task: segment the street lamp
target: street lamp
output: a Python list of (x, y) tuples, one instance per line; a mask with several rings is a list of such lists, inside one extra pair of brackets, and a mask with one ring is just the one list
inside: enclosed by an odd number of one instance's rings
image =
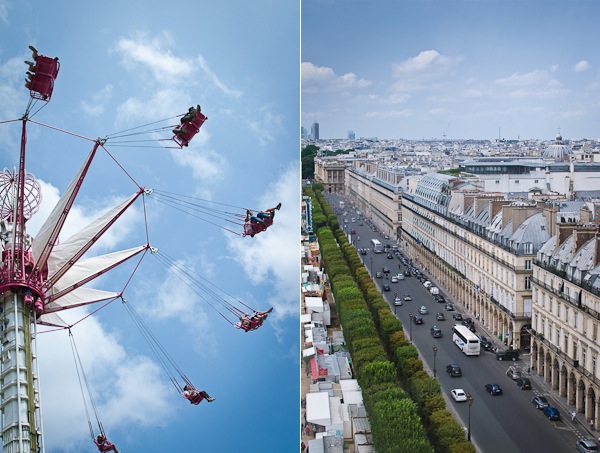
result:
[(438, 349), (435, 345), (432, 346), (433, 356), (433, 373), (435, 379), (436, 377), (436, 356)]
[(373, 276), (373, 258), (374, 257), (370, 256), (370, 264), (371, 276)]
[(409, 330), (409, 335), (410, 343), (412, 343), (412, 325), (413, 315), (411, 311), (409, 314), (410, 321)]
[(468, 411), (468, 423), (467, 438), (470, 443), (471, 439), (471, 435), (470, 422), (471, 416), (470, 418), (471, 411), (471, 407), (473, 403), (473, 396), (469, 393), (467, 393)]

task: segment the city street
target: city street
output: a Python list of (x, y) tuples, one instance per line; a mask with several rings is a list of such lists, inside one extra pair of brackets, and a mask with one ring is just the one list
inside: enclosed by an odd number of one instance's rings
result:
[[(470, 427), (472, 441), (480, 452), (491, 452), (572, 451), (578, 437), (590, 437), (588, 429), (577, 420), (572, 423), (570, 414), (573, 409), (566, 406), (566, 402), (550, 389), (537, 374), (523, 374), (531, 379), (533, 390), (522, 390), (505, 373), (510, 365), (519, 364), (525, 373), (529, 366), (529, 355), (524, 355), (516, 362), (496, 360), (495, 354), (482, 350), (480, 356), (465, 356), (452, 341), (452, 312), (444, 311), (444, 303), (438, 303), (416, 277), (412, 276), (393, 284), (389, 279), (375, 279), (380, 291), (383, 284), (390, 284), (391, 290), (382, 293), (404, 326), (405, 334), (417, 347), (426, 368), (432, 375), (434, 368), (447, 402), (447, 407), (456, 414), (466, 430)], [(357, 249), (364, 248), (368, 250), (366, 255), (359, 255), (372, 276), (385, 266), (391, 268), (390, 276), (407, 269), (395, 255), (390, 260), (385, 253), (372, 253), (369, 240), (376, 238), (384, 244), (399, 245), (394, 239), (385, 240), (365, 222), (360, 226), (360, 220), (345, 198), (347, 216), (339, 215), (340, 223)], [(531, 397), (542, 394), (561, 412), (562, 420), (554, 422), (549, 420), (531, 404)], [(470, 412), (468, 402), (455, 402), (450, 395), (452, 388), (461, 388), (474, 397)], [(424, 325), (411, 324), (410, 315), (418, 314), (418, 308), (423, 305), (428, 308), (429, 313), (424, 315)], [(450, 377), (446, 372), (446, 366), (451, 363), (459, 363), (463, 373), (463, 377)], [(503, 388), (503, 395), (491, 396), (483, 387), (488, 383), (497, 383)], [(408, 293), (413, 301), (404, 301), (402, 306), (397, 307), (393, 305), (394, 291), (402, 298)], [(337, 195), (327, 195), (332, 207), (339, 210), (339, 200), (345, 199)], [(435, 325), (442, 329), (442, 338), (433, 338), (429, 330)], [(489, 333), (476, 321), (476, 331), (494, 341)], [(436, 312), (443, 312), (447, 320), (435, 321)], [(455, 301), (450, 299), (454, 303), (456, 311), (464, 314), (464, 309)], [(449, 299), (443, 288), (439, 288), (442, 294)], [(349, 234), (352, 229), (356, 229), (356, 234)], [(496, 345), (503, 347), (499, 341), (495, 340)], [(351, 223), (353, 216), (357, 221)], [(440, 286), (432, 280), (434, 286)]]

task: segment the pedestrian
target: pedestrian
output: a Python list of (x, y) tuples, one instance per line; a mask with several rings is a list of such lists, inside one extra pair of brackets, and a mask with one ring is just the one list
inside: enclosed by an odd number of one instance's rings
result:
[(316, 424), (313, 424), (313, 433), (316, 438), (317, 427)]
[(302, 453), (304, 453), (306, 449), (306, 445), (302, 440), (301, 445), (301, 449)]
[(576, 411), (573, 411), (571, 415), (571, 420), (574, 421), (576, 417), (577, 413), (576, 415)]
[(308, 436), (310, 432), (310, 427), (308, 423), (305, 427), (305, 434)]

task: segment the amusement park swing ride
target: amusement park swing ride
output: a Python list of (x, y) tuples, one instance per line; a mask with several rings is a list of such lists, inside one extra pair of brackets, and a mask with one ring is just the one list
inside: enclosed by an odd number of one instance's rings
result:
[[(31, 46), (32, 57), (25, 86), (29, 89), (30, 99), (23, 118), (0, 122), (4, 124), (20, 121), (22, 126), (18, 169), (0, 172), (0, 244), (2, 260), (0, 264), (0, 398), (2, 451), (6, 453), (44, 453), (43, 428), (36, 343), (39, 326), (68, 331), (85, 404), (86, 392), (98, 426), (94, 427), (86, 404), (90, 434), (99, 451), (118, 451), (107, 439), (82, 366), (71, 328), (83, 320), (68, 325), (59, 315), (61, 311), (93, 304), (101, 305), (92, 314), (116, 300), (120, 300), (179, 394), (195, 390), (191, 381), (174, 361), (123, 294), (148, 251), (233, 327), (247, 332), (258, 329), (272, 310), (257, 311), (182, 265), (175, 259), (149, 244), (145, 204), (149, 199), (241, 236), (251, 236), (263, 232), (272, 225), (275, 212), (281, 205), (261, 211), (145, 188), (139, 185), (125, 172), (136, 185), (136, 190), (119, 204), (67, 239), (59, 237), (96, 154), (103, 152), (124, 170), (107, 148), (107, 143), (116, 146), (148, 146), (146, 142), (153, 141), (152, 147), (184, 149), (194, 137), (207, 119), (198, 106), (189, 108), (187, 113), (97, 139), (90, 139), (36, 121), (32, 118), (50, 102), (60, 69), (59, 59), (43, 55)], [(34, 238), (26, 232), (26, 222), (38, 212), (42, 198), (41, 186), (34, 176), (26, 171), (27, 128), (30, 123), (82, 138), (93, 143), (92, 149)], [(135, 202), (142, 202), (147, 242), (136, 247), (100, 255), (88, 253), (92, 247)], [(132, 261), (134, 270), (120, 292), (100, 290), (87, 285), (99, 277), (128, 261)], [(202, 399), (213, 400), (205, 393), (189, 401), (197, 405)], [(170, 138), (154, 138), (169, 132)]]

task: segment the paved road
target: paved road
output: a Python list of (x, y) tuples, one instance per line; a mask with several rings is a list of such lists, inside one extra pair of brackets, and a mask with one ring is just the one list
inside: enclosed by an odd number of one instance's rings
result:
[[(514, 362), (498, 361), (493, 353), (482, 351), (481, 356), (466, 356), (453, 344), (451, 329), (454, 322), (451, 317), (452, 312), (444, 312), (444, 304), (438, 304), (424, 286), (414, 277), (409, 277), (397, 283), (384, 279), (375, 279), (379, 288), (385, 283), (390, 285), (391, 291), (382, 293), (403, 324), (405, 331), (419, 350), (426, 368), (432, 371), (434, 367), (433, 344), (438, 348), (435, 358), (436, 375), (448, 400), (447, 408), (455, 412), (467, 430), (469, 423), (469, 408), (466, 402), (457, 403), (450, 396), (451, 388), (462, 388), (475, 397), (470, 412), (470, 424), (472, 440), (480, 452), (552, 452), (573, 451), (577, 437), (590, 437), (580, 424), (571, 422), (569, 413), (543, 384), (539, 376), (530, 376), (534, 389), (522, 391), (506, 374), (506, 370)], [(377, 238), (384, 244), (394, 244), (394, 240), (384, 240), (365, 223), (361, 226), (359, 218), (355, 223), (348, 222), (346, 229), (356, 228), (356, 235), (351, 235), (356, 248), (369, 248), (367, 255), (360, 255), (366, 267), (374, 273), (386, 266), (394, 273), (405, 269), (396, 257), (388, 259), (386, 254), (375, 254), (370, 250), (369, 243), (371, 238)], [(529, 402), (535, 394), (542, 394), (561, 410), (563, 421), (551, 422)], [(426, 305), (430, 314), (424, 315), (425, 325), (410, 325), (409, 313), (416, 314), (420, 305)], [(458, 363), (463, 371), (463, 378), (452, 378), (445, 372), (448, 363)], [(484, 385), (491, 382), (501, 384), (503, 395), (494, 397), (484, 391)], [(398, 308), (393, 305), (394, 289), (401, 297), (406, 293), (411, 294), (413, 300)], [(435, 339), (430, 334), (430, 329), (434, 324), (442, 329), (443, 337)], [(526, 369), (529, 363), (529, 356), (524, 356), (516, 363)], [(435, 321), (435, 315), (437, 311), (446, 313), (446, 321)], [(357, 217), (346, 204), (347, 218)], [(478, 331), (490, 337), (479, 324)], [(455, 304), (457, 311), (465, 313), (460, 305)], [(339, 217), (342, 225), (344, 217), (340, 213)]]

